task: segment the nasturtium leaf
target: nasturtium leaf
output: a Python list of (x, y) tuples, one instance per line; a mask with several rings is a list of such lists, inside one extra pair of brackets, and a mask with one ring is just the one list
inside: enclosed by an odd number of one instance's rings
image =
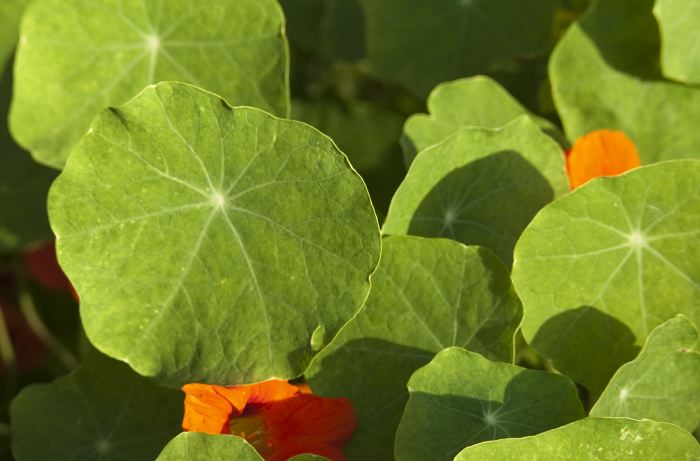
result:
[(376, 273), (371, 277), (372, 287), (364, 307), (336, 338), (312, 363), (306, 375), (314, 392), (322, 395), (343, 396), (351, 398), (358, 420), (358, 427), (346, 450), (350, 460), (391, 459), (393, 455), (393, 441), (407, 398), (406, 383), (413, 372), (430, 361), (435, 354), (446, 347), (457, 345), (476, 351), (494, 360), (511, 361), (513, 353), (513, 337), (521, 317), (521, 306), (513, 291), (507, 269), (488, 249), (467, 246), (450, 240), (402, 236), (384, 238), (382, 258)]
[(697, 329), (683, 316), (678, 316), (656, 327), (650, 334), (643, 349), (635, 360), (624, 365), (617, 371), (591, 411), (590, 416), (627, 417), (637, 419), (648, 419), (672, 423), (691, 431), (697, 428), (700, 423), (700, 346)]
[(13, 401), (10, 409), (13, 451), (18, 461), (51, 460), (115, 459), (146, 460), (154, 459), (165, 444), (179, 432), (182, 415), (182, 394), (174, 390), (158, 386), (133, 372), (128, 366), (93, 352), (87, 356), (82, 366), (76, 371), (49, 384), (37, 384), (24, 388)]
[(363, 12), (358, 0), (280, 0), (287, 20), (286, 30), (290, 39), (308, 50), (316, 53), (324, 58), (332, 60), (356, 60), (365, 57), (365, 29)]
[(9, 57), (12, 53), (16, 45), (20, 19), (23, 12), (29, 0), (3, 0), (0, 4), (0, 69), (3, 69)]
[[(486, 76), (478, 76), (440, 84), (430, 93), (427, 103), (429, 114), (415, 114), (406, 121), (401, 144), (406, 164), (410, 164), (417, 153), (430, 146), (438, 143), (462, 128), (471, 126), (489, 128), (497, 128), (510, 122), (521, 115), (530, 113), (523, 106), (495, 81)], [(543, 130), (559, 142), (566, 144), (564, 137), (552, 123), (547, 120), (531, 115), (533, 121)]]
[(530, 437), (506, 439), (482, 443), (466, 448), (456, 457), (454, 461), (479, 461), (488, 460), (511, 461), (538, 461), (542, 460), (561, 461), (579, 460), (618, 461), (622, 459), (639, 460), (647, 459), (651, 460), (688, 461), (700, 458), (700, 446), (689, 433), (671, 424), (646, 420), (639, 421), (625, 418), (587, 418), (580, 421)]
[(92, 119), (106, 107), (123, 104), (146, 86), (160, 81), (175, 80), (197, 85), (220, 95), (233, 105), (255, 106), (279, 115), (286, 115), (288, 110), (287, 51), (282, 10), (274, 0), (62, 0), (35, 0), (28, 9), (23, 20), (15, 70), (16, 86), (10, 120), (12, 133), (21, 145), (31, 151), (37, 160), (52, 166), (62, 167), (70, 150), (88, 128)]
[(487, 440), (509, 437), (519, 437), (536, 434), (571, 422), (583, 417), (583, 410), (574, 384), (564, 376), (537, 370), (529, 370), (509, 364), (491, 361), (477, 354), (458, 348), (449, 348), (439, 353), (429, 364), (415, 372), (408, 383), (410, 396), (396, 435), (395, 457), (397, 461), (424, 460), (452, 460), (464, 447)]
[(230, 435), (216, 435), (194, 432), (186, 432), (178, 435), (169, 442), (155, 461), (264, 461), (258, 453), (245, 439)]
[(661, 41), (661, 65), (664, 75), (671, 79), (694, 84), (700, 84), (700, 34), (698, 34), (698, 24), (700, 24), (700, 3), (696, 1), (680, 0), (656, 0), (654, 5), (653, 12), (658, 22)]
[(147, 89), (121, 108), (107, 110), (100, 114), (73, 153), (49, 194), (49, 216), (57, 238), (58, 259), (80, 295), (82, 320), (88, 337), (104, 353), (128, 362), (138, 372), (174, 386), (193, 381), (240, 385), (272, 378), (289, 379), (301, 374), (319, 345), (317, 336), (312, 349), (312, 332), (324, 328), (327, 343), (356, 312), (369, 292), (368, 276), (377, 265), (380, 246), (378, 228), (365, 185), (330, 139), (305, 124), (276, 118), (256, 108), (231, 108), (217, 96), (186, 84), (162, 83)]
[(569, 190), (564, 164), (564, 157), (558, 145), (540, 130), (538, 126), (526, 116), (522, 116), (498, 129), (476, 128), (463, 128), (442, 142), (423, 151), (415, 158), (406, 177), (393, 198), (383, 229), (383, 234), (408, 234), (432, 237), (448, 237), (466, 244), (477, 244), (491, 249), (510, 267), (513, 247), (520, 234), (537, 212), (545, 205)]
[(11, 138), (6, 123), (1, 122), (5, 120), (8, 112), (12, 90), (11, 66), (7, 66), (0, 79), (0, 252), (14, 251), (31, 242), (49, 239), (52, 235), (46, 214), (46, 197), (51, 183), (58, 173), (38, 164), (26, 153), (22, 151)]
[(425, 97), (436, 84), (448, 80), (485, 73), (495, 62), (514, 57), (546, 52), (552, 38), (553, 12), (557, 0), (360, 0), (364, 7), (367, 24), (367, 47), (371, 70), (378, 76), (398, 81), (419, 96)]
[(592, 130), (606, 128), (623, 130), (637, 144), (643, 164), (668, 159), (700, 156), (700, 130), (696, 130), (700, 112), (700, 89), (665, 80), (659, 70), (659, 45), (658, 26), (652, 14), (653, 0), (598, 0), (590, 8), (587, 14), (569, 29), (554, 51), (550, 63), (549, 70), (554, 99), (567, 135), (572, 141)]
[(700, 160), (676, 160), (639, 168), (620, 176), (595, 179), (543, 209), (523, 233), (515, 249), (513, 280), (524, 306), (523, 333), (525, 338), (542, 356), (553, 360), (555, 367), (599, 395), (617, 368), (635, 357), (639, 347), (654, 327), (679, 313), (685, 315), (695, 324), (700, 324), (700, 173)]

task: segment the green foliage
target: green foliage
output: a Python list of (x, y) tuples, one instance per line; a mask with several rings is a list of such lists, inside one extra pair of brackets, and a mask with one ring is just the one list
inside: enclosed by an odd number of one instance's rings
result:
[(700, 37), (697, 32), (697, 25), (700, 21), (700, 4), (683, 0), (656, 0), (653, 11), (658, 21), (661, 37), (661, 64), (664, 75), (671, 79), (687, 83), (700, 84)]
[(449, 346), (467, 347), (494, 360), (511, 362), (513, 351), (513, 336), (521, 317), (520, 303), (514, 294), (507, 271), (500, 261), (488, 250), (476, 247), (466, 247), (451, 240), (397, 236), (384, 238), (382, 259), (377, 271), (371, 278), (372, 289), (363, 309), (341, 332), (335, 340), (312, 363), (306, 375), (314, 391), (323, 395), (351, 397), (360, 424), (347, 451), (353, 459), (390, 459), (393, 455), (392, 447), (395, 432), (407, 399), (406, 383), (413, 372), (430, 361), (434, 354)]
[(262, 457), (242, 438), (229, 435), (213, 435), (201, 433), (192, 432), (180, 434), (168, 443), (155, 461), (263, 461)]

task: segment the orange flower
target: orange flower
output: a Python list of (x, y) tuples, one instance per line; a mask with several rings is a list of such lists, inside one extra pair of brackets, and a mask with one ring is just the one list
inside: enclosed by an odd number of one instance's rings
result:
[(335, 461), (345, 461), (341, 450), (348, 441), (356, 426), (356, 421), (351, 402), (345, 398), (326, 398), (313, 395), (307, 385), (295, 386), (279, 379), (252, 385), (240, 386), (221, 386), (195, 383), (185, 385), (182, 389), (186, 394), (183, 430), (219, 434), (232, 434), (246, 439), (267, 461), (284, 461), (293, 456), (305, 453), (320, 455)]
[(612, 130), (596, 130), (578, 139), (572, 149), (567, 152), (567, 171), (572, 189), (577, 188), (589, 180), (601, 176), (607, 176), (621, 174), (633, 168), (640, 166), (640, 159), (635, 145), (623, 132)]

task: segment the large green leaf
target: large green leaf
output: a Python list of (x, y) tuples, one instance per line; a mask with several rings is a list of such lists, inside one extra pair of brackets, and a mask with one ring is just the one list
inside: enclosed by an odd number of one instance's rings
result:
[(447, 347), (455, 345), (467, 347), (495, 360), (512, 361), (513, 337), (521, 317), (520, 303), (514, 294), (507, 270), (491, 252), (482, 248), (465, 246), (450, 240), (397, 236), (384, 239), (382, 258), (378, 270), (372, 277), (372, 289), (363, 310), (344, 328), (338, 336), (311, 364), (306, 376), (315, 392), (323, 395), (346, 396), (352, 400), (358, 420), (358, 427), (347, 450), (350, 460), (391, 459), (393, 455), (393, 439), (407, 398), (406, 383), (413, 372), (430, 361), (434, 354)]
[(415, 372), (408, 383), (410, 396), (396, 436), (395, 456), (397, 461), (450, 460), (465, 447), (485, 440), (532, 435), (566, 424), (583, 417), (583, 411), (574, 384), (563, 376), (542, 371), (530, 370), (504, 363), (492, 362), (477, 354), (458, 348), (449, 348), (439, 353), (429, 364)]
[(17, 80), (11, 116), (11, 128), (16, 140), (42, 162), (59, 168), (63, 165), (72, 147), (88, 128), (91, 120), (106, 107), (124, 103), (146, 86), (160, 81), (177, 80), (197, 85), (221, 95), (231, 104), (256, 106), (279, 115), (286, 115), (288, 110), (287, 51), (281, 7), (273, 0), (85, 0), (36, 0), (28, 8), (21, 27), (21, 37), (15, 70)]
[(11, 410), (13, 451), (18, 461), (59, 460), (80, 460), (87, 459), (108, 460), (127, 459), (137, 461), (154, 459), (169, 439), (179, 432), (182, 415), (182, 394), (174, 390), (160, 387), (137, 375), (126, 365), (92, 352), (78, 370), (49, 384), (38, 384), (27, 387), (12, 401)]
[(0, 69), (3, 69), (8, 58), (12, 53), (17, 43), (17, 39), (19, 26), (20, 18), (29, 0), (3, 0), (0, 4)]
[(271, 378), (287, 379), (300, 375), (318, 347), (335, 336), (339, 328), (353, 316), (369, 292), (368, 277), (378, 262), (380, 243), (376, 221), (365, 185), (330, 139), (305, 124), (279, 119), (255, 108), (231, 108), (215, 95), (184, 84), (162, 83), (147, 89), (123, 107), (102, 112), (74, 151), (49, 195), (49, 214), (57, 239), (59, 261), (80, 294), (82, 319), (89, 339), (106, 354), (125, 360), (140, 373), (173, 385), (196, 381), (235, 384), (255, 382)]
[(569, 188), (564, 166), (564, 157), (558, 145), (541, 131), (537, 125), (526, 116), (522, 116), (499, 129), (463, 128), (442, 142), (421, 152), (412, 164), (408, 174), (393, 198), (383, 229), (384, 234), (409, 234), (432, 237), (447, 237), (469, 244), (476, 244), (490, 248), (510, 267), (513, 247), (520, 234), (538, 210), (555, 198), (567, 192)]
[(618, 366), (634, 358), (639, 347), (653, 328), (678, 313), (685, 314), (695, 325), (700, 322), (700, 160), (676, 160), (640, 168), (618, 177), (596, 179), (543, 209), (526, 229), (516, 247), (512, 278), (525, 308), (522, 330), (525, 337), (540, 354), (553, 360), (556, 367), (596, 393), (600, 393)]
[(653, 11), (658, 21), (661, 37), (661, 64), (664, 75), (672, 79), (695, 84), (700, 84), (700, 36), (698, 32), (698, 24), (700, 24), (700, 3), (686, 0), (656, 0)]
[(365, 57), (365, 30), (363, 12), (358, 0), (280, 0), (287, 19), (287, 32), (291, 40), (327, 59), (336, 60), (355, 60)]
[(230, 435), (215, 435), (193, 432), (188, 432), (180, 434), (168, 443), (155, 461), (264, 461), (257, 451), (242, 438)]
[(643, 418), (672, 423), (691, 431), (697, 428), (700, 423), (700, 355), (697, 329), (684, 317), (678, 316), (659, 326), (651, 332), (639, 356), (633, 361), (624, 365), (617, 371), (591, 411), (590, 416), (628, 417), (638, 419)]
[(573, 140), (595, 129), (604, 128), (621, 129), (637, 144), (643, 163), (649, 163), (665, 159), (688, 157), (700, 157), (700, 130), (696, 129), (700, 115), (700, 89), (664, 80), (659, 69), (659, 41), (657, 25), (651, 11), (654, 0), (599, 0), (590, 9), (586, 16), (570, 28), (555, 50), (550, 61), (550, 75), (555, 102), (569, 138)]
[(557, 0), (361, 0), (366, 14), (368, 54), (372, 71), (381, 77), (396, 80), (421, 97), (425, 97), (436, 84), (457, 78), (485, 73), (495, 62), (513, 57), (545, 52), (549, 46), (552, 35), (553, 13)]
[[(429, 95), (427, 104), (430, 114), (415, 114), (407, 120), (401, 142), (406, 164), (410, 164), (418, 152), (445, 139), (463, 127), (475, 126), (489, 128), (497, 128), (506, 124), (521, 115), (530, 113), (523, 106), (495, 81), (484, 75), (440, 84)], [(533, 121), (544, 131), (560, 142), (565, 143), (563, 136), (553, 124), (545, 119), (532, 116)]]
[(578, 460), (617, 461), (624, 459), (636, 460), (683, 461), (700, 459), (700, 447), (695, 439), (688, 433), (674, 425), (646, 420), (640, 421), (623, 418), (587, 418), (562, 427), (535, 436), (516, 439), (508, 439), (482, 443), (465, 449), (456, 457), (454, 461), (477, 461), (488, 460), (511, 461), (537, 461), (541, 460), (562, 461)]

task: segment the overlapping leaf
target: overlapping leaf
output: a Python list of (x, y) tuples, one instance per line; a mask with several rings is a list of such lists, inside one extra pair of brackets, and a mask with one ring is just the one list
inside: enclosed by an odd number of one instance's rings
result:
[(358, 426), (347, 452), (351, 459), (391, 459), (394, 435), (407, 399), (406, 384), (412, 372), (429, 362), (433, 355), (446, 347), (456, 345), (466, 347), (496, 360), (512, 361), (513, 337), (521, 316), (520, 304), (513, 292), (507, 270), (489, 250), (466, 246), (448, 240), (397, 236), (384, 239), (382, 259), (378, 270), (372, 277), (372, 289), (363, 310), (345, 327), (334, 341), (315, 359), (306, 375), (314, 391), (323, 395), (346, 396), (352, 400), (358, 419)]
[(257, 451), (242, 438), (230, 435), (215, 435), (193, 432), (187, 432), (179, 435), (169, 442), (155, 461), (180, 461), (184, 460), (193, 461), (264, 461)]
[(509, 266), (512, 260), (512, 251), (516, 240), (538, 210), (555, 198), (567, 192), (569, 188), (564, 166), (564, 157), (558, 145), (525, 115), (498, 129), (464, 128), (442, 142), (425, 150), (418, 155), (392, 201), (383, 229), (384, 234), (408, 234), (432, 237), (448, 237), (466, 244), (476, 244), (490, 248)]
[(12, 132), (21, 145), (31, 151), (39, 161), (61, 168), (74, 144), (87, 130), (92, 119), (106, 107), (123, 104), (146, 86), (165, 80), (177, 80), (197, 85), (221, 95), (231, 104), (256, 106), (279, 115), (286, 115), (288, 110), (287, 49), (281, 9), (274, 0), (203, 0), (195, 2), (188, 0), (36, 0), (28, 9), (22, 25), (20, 46), (17, 58), (15, 97), (11, 114)]
[(664, 75), (671, 79), (694, 84), (700, 84), (700, 36), (698, 32), (698, 23), (700, 23), (700, 3), (686, 0), (656, 0), (653, 11), (658, 21), (661, 37), (661, 64)]
[(514, 57), (545, 52), (550, 44), (555, 0), (362, 0), (367, 20), (367, 46), (371, 69), (379, 76), (395, 80), (403, 84), (417, 95), (424, 98), (437, 83), (457, 78), (485, 73), (494, 62)]
[(18, 461), (88, 459), (126, 459), (141, 460), (154, 459), (167, 441), (180, 431), (182, 415), (182, 394), (177, 391), (160, 387), (137, 375), (126, 365), (112, 360), (93, 352), (88, 356), (80, 369), (49, 384), (39, 384), (26, 387), (13, 401), (11, 408), (13, 451)]
[(0, 69), (3, 69), (8, 58), (12, 53), (16, 45), (20, 19), (21, 15), (29, 0), (5, 0), (0, 3)]
[(651, 163), (659, 160), (700, 156), (700, 130), (695, 129), (700, 118), (700, 89), (664, 80), (659, 69), (659, 43), (658, 26), (652, 14), (653, 0), (597, 0), (582, 20), (570, 28), (553, 53), (549, 69), (555, 103), (569, 139), (573, 140), (595, 129), (604, 128), (620, 129), (630, 136), (637, 145), (643, 163)]
[(454, 461), (475, 461), (488, 460), (515, 461), (536, 461), (544, 459), (554, 461), (567, 461), (577, 459), (594, 459), (598, 461), (619, 461), (620, 459), (689, 460), (700, 458), (700, 446), (690, 434), (671, 424), (646, 420), (640, 421), (623, 418), (588, 418), (535, 436), (516, 439), (508, 439), (482, 443), (465, 449), (456, 457)]
[(645, 419), (673, 423), (692, 432), (700, 423), (700, 355), (697, 329), (684, 317), (678, 316), (664, 323), (651, 332), (639, 356), (633, 361), (624, 365), (617, 371), (591, 411), (590, 416), (627, 417), (637, 419)]
[(513, 280), (524, 306), (523, 335), (540, 354), (553, 360), (556, 367), (596, 393), (600, 393), (619, 366), (635, 357), (639, 347), (654, 327), (681, 312), (695, 324), (700, 323), (700, 171), (700, 160), (676, 160), (640, 168), (621, 176), (594, 180), (542, 210), (524, 232), (515, 249)]
[(140, 373), (173, 385), (196, 381), (232, 384), (256, 382), (274, 377), (287, 379), (300, 375), (324, 338), (312, 333), (324, 331), (326, 343), (357, 310), (369, 291), (368, 277), (377, 264), (380, 243), (376, 220), (365, 186), (332, 141), (306, 124), (278, 119), (255, 108), (231, 108), (214, 95), (184, 84), (163, 83), (147, 89), (123, 107), (102, 112), (75, 150), (50, 193), (50, 219), (57, 236), (59, 260), (80, 295), (82, 319), (90, 340), (105, 353), (127, 361)]
[[(479, 76), (440, 84), (431, 92), (427, 103), (430, 114), (415, 114), (407, 120), (401, 142), (406, 164), (410, 165), (417, 153), (430, 146), (438, 143), (456, 132), (461, 128), (472, 126), (490, 128), (498, 128), (510, 122), (521, 115), (530, 113), (524, 107), (496, 82), (488, 77)], [(566, 144), (563, 136), (553, 124), (547, 120), (531, 115), (532, 119), (543, 130), (559, 142)]]
[(396, 436), (396, 461), (450, 460), (465, 447), (487, 440), (533, 435), (566, 424), (583, 417), (583, 411), (574, 384), (563, 376), (541, 371), (529, 370), (505, 363), (493, 362), (477, 354), (458, 348), (449, 348), (439, 353), (429, 364), (415, 372), (408, 383), (410, 396)]

